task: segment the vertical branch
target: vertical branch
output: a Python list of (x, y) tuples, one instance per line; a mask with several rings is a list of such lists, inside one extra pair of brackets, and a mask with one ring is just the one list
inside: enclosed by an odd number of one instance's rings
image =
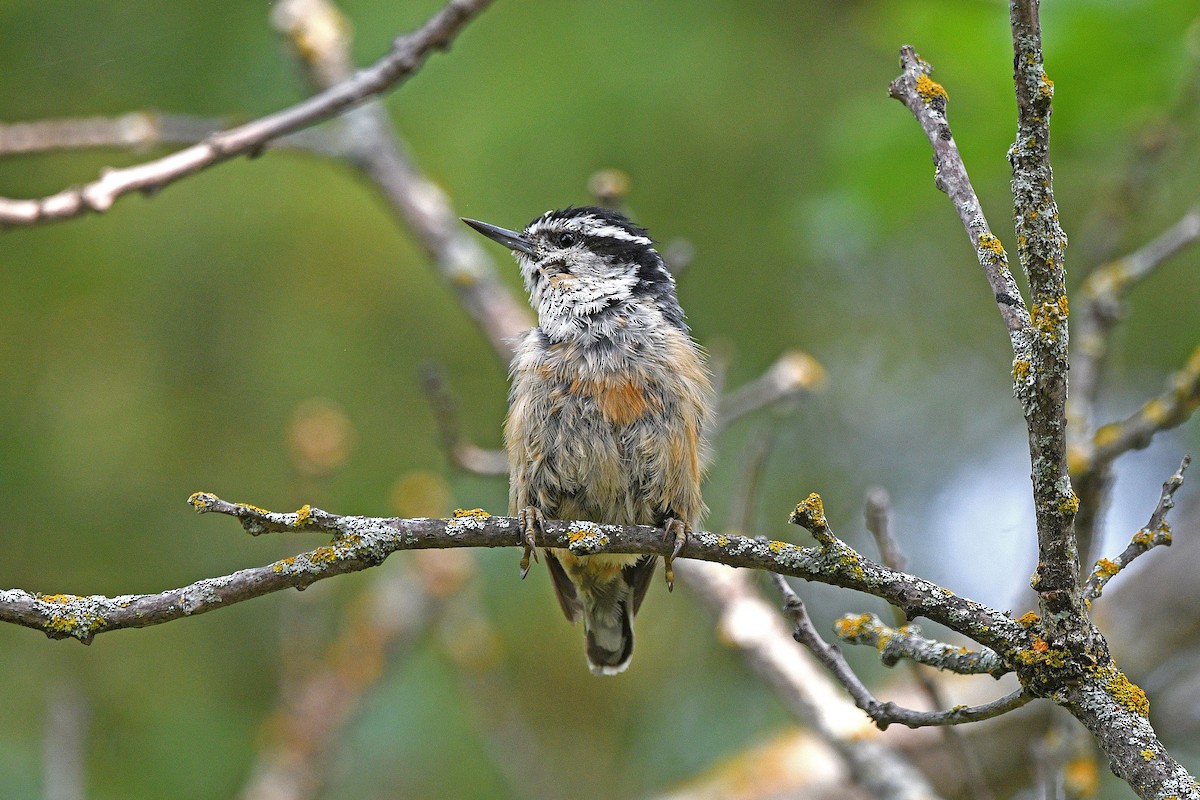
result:
[(1066, 462), (1066, 412), (1068, 353), (1068, 301), (1066, 297), (1064, 259), (1066, 242), (1054, 200), (1049, 152), (1049, 123), (1054, 85), (1044, 71), (1038, 0), (1011, 0), (1010, 9), (1014, 55), (1014, 78), (1018, 112), (1017, 138), (1009, 152), (1019, 257), (1030, 283), (1030, 312), (1032, 335), (1029, 363), (1015, 366), (1016, 389), (1023, 406), (1029, 433), (1040, 562), (1031, 582), (1041, 598), (1043, 617), (1056, 639), (1080, 629), (1084, 614), (1079, 588), (1079, 560), (1073, 524), (1079, 501), (1072, 489)]

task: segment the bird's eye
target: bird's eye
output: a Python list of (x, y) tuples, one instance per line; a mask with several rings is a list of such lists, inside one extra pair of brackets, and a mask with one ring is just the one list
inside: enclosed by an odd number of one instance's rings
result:
[(575, 244), (577, 240), (576, 236), (574, 234), (565, 232), (559, 234), (556, 239), (556, 244), (560, 247), (569, 247)]

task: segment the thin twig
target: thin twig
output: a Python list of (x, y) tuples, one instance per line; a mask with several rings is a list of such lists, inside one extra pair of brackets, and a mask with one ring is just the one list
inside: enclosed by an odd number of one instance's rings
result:
[(724, 569), (713, 564), (680, 561), (677, 568), (684, 586), (695, 592), (717, 614), (720, 639), (738, 650), (754, 670), (771, 686), (786, 709), (805, 726), (814, 730), (842, 759), (854, 780), (872, 797), (882, 800), (930, 800), (937, 796), (925, 777), (900, 755), (872, 735), (868, 721), (848, 699), (843, 691), (821, 670), (814, 658), (794, 641), (777, 613), (764, 599), (743, 571)]
[[(116, 149), (142, 151), (158, 146), (174, 144), (196, 144), (229, 127), (231, 122), (222, 119), (180, 114), (167, 114), (155, 111), (136, 111), (112, 117), (62, 118), (0, 124), (0, 157), (4, 157), (89, 149)], [(347, 155), (344, 144), (326, 128), (300, 130), (272, 141), (267, 148), (297, 150), (334, 158), (342, 158)]]
[(766, 467), (776, 439), (769, 427), (764, 427), (753, 435), (745, 450), (743, 466), (741, 470), (738, 488), (730, 498), (727, 526), (730, 530), (744, 532), (753, 529), (757, 496)]
[[(907, 560), (899, 543), (892, 534), (892, 513), (890, 495), (883, 487), (871, 487), (866, 494), (864, 508), (865, 524), (879, 548), (882, 564), (901, 571), (907, 570)], [(942, 726), (941, 731), (942, 737), (955, 758), (964, 766), (964, 780), (975, 800), (993, 800), (994, 796), (984, 774), (976, 748), (953, 726)], [(907, 662), (911, 676), (933, 709), (940, 708), (946, 705), (942, 691), (932, 675), (922, 668), (922, 662), (910, 658)], [(899, 657), (893, 645), (897, 638), (893, 635), (876, 642), (883, 661), (888, 666), (893, 665)], [(900, 633), (916, 635), (916, 627), (908, 624), (900, 610), (892, 607), (894, 621)], [(841, 625), (848, 615), (835, 622), (835, 633), (842, 636)], [(964, 648), (953, 648), (955, 655), (962, 655)], [(996, 664), (1003, 666), (999, 658), (995, 656)], [(952, 646), (944, 645), (948, 652)]]
[(722, 397), (714, 430), (723, 430), (735, 421), (762, 408), (800, 397), (804, 394), (822, 390), (827, 382), (827, 375), (823, 366), (812, 356), (802, 351), (794, 350), (784, 353), (760, 376)]
[(1186, 364), (1168, 379), (1168, 390), (1144, 403), (1139, 410), (1126, 419), (1100, 427), (1094, 434), (1092, 466), (1111, 462), (1120, 455), (1131, 450), (1145, 448), (1157, 433), (1177, 426), (1188, 420), (1200, 406), (1200, 347), (1196, 347)]
[(443, 370), (437, 364), (429, 363), (421, 369), (421, 382), (433, 413), (444, 451), (456, 467), (471, 473), (481, 475), (506, 475), (509, 470), (506, 451), (480, 448), (465, 437), (461, 430), (455, 398), (450, 390)]
[[(496, 263), (491, 259), (475, 235), (465, 229), (447, 194), (419, 169), (380, 101), (372, 101), (345, 114), (340, 121), (346, 142), (346, 159), (365, 175), (379, 191), (397, 218), (411, 231), (472, 320), (480, 327), (491, 347), (506, 365), (511, 358), (516, 339), (534, 325), (530, 309), (500, 278)], [(311, 83), (325, 94), (357, 78), (350, 57), (350, 26), (338, 9), (326, 0), (290, 0), (277, 6), (272, 16), (276, 28), (286, 36), (298, 58), (306, 65)]]
[(1135, 533), (1124, 551), (1112, 559), (1099, 559), (1084, 587), (1084, 596), (1091, 601), (1100, 597), (1108, 581), (1138, 557), (1156, 546), (1170, 546), (1173, 540), (1170, 526), (1166, 521), (1166, 514), (1174, 505), (1174, 494), (1183, 484), (1185, 471), (1191, 462), (1190, 456), (1185, 456), (1176, 472), (1163, 484), (1159, 500), (1146, 525)]
[(1011, 711), (1030, 702), (1034, 698), (1022, 689), (992, 702), (977, 706), (958, 706), (944, 711), (920, 712), (877, 700), (852, 670), (839, 648), (828, 644), (819, 634), (807, 613), (804, 603), (781, 575), (771, 574), (784, 600), (784, 610), (793, 620), (795, 625), (794, 638), (809, 648), (847, 690), (859, 708), (869, 716), (880, 729), (886, 729), (890, 724), (899, 723), (911, 728), (962, 724), (991, 718)]
[(91, 212), (100, 213), (107, 211), (117, 199), (133, 191), (153, 193), (180, 179), (241, 155), (256, 155), (270, 142), (298, 130), (338, 115), (368, 99), (396, 87), (419, 68), (433, 50), (445, 49), (466, 24), (486, 8), (492, 0), (450, 0), (450, 2), (413, 33), (396, 39), (390, 52), (370, 67), (360, 71), (349, 80), (293, 106), (237, 127), (211, 135), (205, 141), (158, 159), (130, 167), (106, 170), (97, 180), (82, 186), (69, 188), (50, 196), (33, 200), (0, 198), (0, 225), (18, 226), (66, 220)]

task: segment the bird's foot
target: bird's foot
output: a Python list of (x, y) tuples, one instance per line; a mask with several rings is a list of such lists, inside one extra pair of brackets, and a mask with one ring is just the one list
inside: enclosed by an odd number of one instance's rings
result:
[(664, 538), (672, 544), (672, 551), (664, 558), (664, 573), (667, 585), (669, 591), (673, 591), (674, 579), (673, 561), (679, 554), (687, 541), (688, 531), (685, 523), (675, 518), (668, 518), (664, 525)]
[(522, 580), (526, 577), (530, 568), (531, 558), (535, 563), (538, 559), (536, 549), (536, 534), (540, 531), (544, 533), (544, 517), (541, 511), (535, 507), (529, 506), (521, 510), (518, 516), (524, 544), (524, 552), (519, 564)]

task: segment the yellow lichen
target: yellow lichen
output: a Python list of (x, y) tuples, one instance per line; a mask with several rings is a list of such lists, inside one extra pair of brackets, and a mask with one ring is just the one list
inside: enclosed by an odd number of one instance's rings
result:
[(317, 548), (309, 553), (308, 557), (311, 562), (315, 564), (325, 564), (332, 563), (338, 560), (338, 553), (333, 547), (325, 546)]
[(1040, 622), (1040, 616), (1033, 611), (1029, 611), (1017, 619), (1016, 622), (1027, 629), (1032, 627)]
[(1154, 760), (1157, 757), (1154, 751), (1150, 749), (1144, 749), (1140, 751), (1140, 753), (1143, 759), (1147, 762)]
[(295, 564), (295, 557), (288, 557), (278, 561), (272, 565), (272, 571), (279, 574)]
[(1062, 295), (1055, 300), (1033, 305), (1030, 310), (1031, 322), (1036, 329), (1044, 334), (1053, 336), (1059, 327), (1067, 318), (1069, 314), (1069, 307), (1067, 295)]
[(1120, 437), (1120, 427), (1116, 422), (1099, 427), (1093, 437), (1093, 442), (1096, 448), (1105, 448), (1114, 443)]
[(201, 491), (192, 494), (187, 501), (189, 505), (193, 506), (197, 511), (207, 507), (217, 497), (213, 493)]
[(1043, 98), (1050, 99), (1053, 95), (1054, 82), (1043, 72), (1041, 76), (1041, 85), (1039, 88), (1039, 93)]
[(822, 500), (817, 493), (811, 493), (804, 501), (797, 505), (793, 513), (793, 518), (798, 521), (805, 519), (811, 520), (814, 527), (823, 528), (827, 527), (827, 522), (824, 513)]
[(1019, 650), (1016, 655), (1016, 660), (1020, 663), (1027, 666), (1042, 666), (1054, 668), (1061, 668), (1065, 666), (1068, 654), (1064, 649), (1052, 648), (1041, 636), (1035, 636), (1031, 648)]
[(1058, 505), (1058, 509), (1061, 514), (1068, 515), (1073, 515), (1078, 512), (1079, 506), (1079, 499), (1076, 493), (1072, 490), (1070, 496), (1061, 499)]
[(78, 596), (69, 594), (52, 594), (50, 595), (41, 595), (38, 599), (48, 603), (65, 604), (78, 599)]
[(978, 242), (980, 249), (988, 252), (997, 258), (1001, 258), (1006, 255), (1004, 247), (998, 238), (989, 233), (985, 233), (979, 235)]
[(773, 540), (768, 543), (768, 549), (773, 553), (778, 553), (787, 548), (787, 544), (783, 542), (775, 540)]
[(1128, 710), (1143, 717), (1147, 717), (1149, 713), (1149, 702), (1143, 690), (1127, 678), (1120, 670), (1113, 667), (1098, 667), (1093, 669), (1103, 681), (1106, 692), (1119, 704)]
[(310, 505), (305, 504), (296, 511), (297, 518), (294, 524), (294, 527), (301, 527), (312, 522), (312, 509)]
[(838, 560), (839, 565), (856, 579), (861, 580), (865, 579), (865, 571), (861, 565), (858, 554), (851, 549), (847, 548), (846, 552), (843, 553)]
[(858, 615), (845, 615), (834, 622), (834, 631), (841, 639), (854, 640), (869, 632), (872, 628), (872, 616), (868, 613)]
[(717, 535), (717, 542), (718, 546), (724, 548), (729, 544), (729, 540), (727, 536), (723, 535)]
[(926, 105), (931, 104), (935, 99), (939, 98), (944, 101), (948, 100), (948, 94), (942, 86), (931, 79), (926, 74), (921, 74), (918, 78), (916, 84), (916, 91)]
[(1166, 421), (1169, 415), (1169, 408), (1161, 399), (1155, 398), (1146, 403), (1141, 410), (1141, 416), (1149, 422), (1155, 425), (1160, 425)]
[(1015, 360), (1013, 366), (1013, 376), (1014, 382), (1022, 384), (1026, 382), (1030, 374), (1031, 369), (1030, 362), (1023, 360)]
[(472, 518), (480, 520), (490, 518), (490, 514), (481, 508), (475, 508), (473, 509), (455, 509), (453, 512), (453, 518)]
[(1107, 558), (1100, 558), (1097, 562), (1096, 569), (1102, 576), (1110, 577), (1118, 573), (1121, 568), (1119, 565)]
[(251, 504), (238, 502), (234, 504), (239, 508), (247, 510), (256, 514), (263, 515), (271, 514), (268, 510), (256, 506)]

